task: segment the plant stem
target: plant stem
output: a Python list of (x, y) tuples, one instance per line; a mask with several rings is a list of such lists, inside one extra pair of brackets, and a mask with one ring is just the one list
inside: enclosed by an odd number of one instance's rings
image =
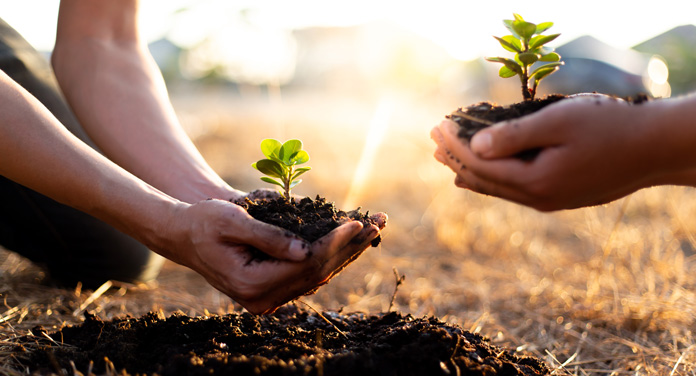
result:
[(523, 67), (523, 72), (520, 76), (522, 92), (523, 97), (524, 101), (529, 101), (533, 100), (534, 96), (530, 89), (529, 90), (528, 81), (529, 81), (526, 67)]
[[(530, 101), (534, 99), (534, 93), (529, 87), (529, 68), (532, 66), (522, 63), (522, 73), (520, 76), (522, 87), (522, 93), (524, 101)], [(529, 51), (528, 42), (527, 40), (523, 40), (523, 45), (524, 53), (527, 53)]]
[(290, 200), (290, 187), (292, 175), (292, 169), (289, 170), (287, 175), (283, 177), (283, 181), (286, 199)]

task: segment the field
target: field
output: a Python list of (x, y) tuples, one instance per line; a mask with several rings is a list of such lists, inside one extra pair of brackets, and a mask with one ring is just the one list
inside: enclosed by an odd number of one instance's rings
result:
[[(465, 104), (435, 93), (395, 92), (373, 96), (299, 90), (278, 91), (271, 88), (253, 87), (212, 91), (186, 87), (172, 91), (172, 98), (182, 122), (214, 169), (238, 189), (251, 190), (264, 186), (250, 164), (260, 157), (257, 144), (264, 138), (302, 138), (312, 158), (309, 164), (313, 169), (294, 193), (311, 196), (321, 194), (343, 208), (385, 212), (390, 216), (381, 247), (370, 249), (327, 286), (300, 300), (318, 310), (386, 312), (395, 293), (394, 310), (419, 317), (432, 316), (490, 338), (492, 343), (542, 359), (558, 374), (589, 375), (688, 375), (696, 373), (696, 341), (693, 330), (696, 319), (696, 237), (696, 190), (682, 187), (661, 187), (644, 190), (606, 206), (545, 214), (497, 199), (456, 189), (451, 172), (433, 159), (434, 144), (428, 138), (429, 129), (451, 110)], [(137, 317), (153, 310), (167, 316), (177, 311), (193, 316), (239, 312), (241, 307), (209, 286), (195, 272), (168, 262), (156, 283), (136, 286), (114, 283), (96, 291), (59, 289), (45, 282), (40, 269), (10, 252), (3, 252), (0, 267), (0, 374), (21, 375), (15, 341), (38, 324), (50, 329), (82, 322), (85, 310), (106, 319), (128, 315)], [(404, 282), (395, 290), (397, 276), (405, 276)]]

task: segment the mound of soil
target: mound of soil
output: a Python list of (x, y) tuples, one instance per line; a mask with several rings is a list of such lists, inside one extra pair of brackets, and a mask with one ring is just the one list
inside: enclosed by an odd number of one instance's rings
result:
[[(377, 224), (374, 220), (369, 217), (369, 212), (364, 213), (360, 212), (360, 208), (347, 212), (337, 209), (333, 202), (328, 202), (325, 198), (318, 196), (314, 199), (305, 197), (297, 201), (294, 197), (289, 200), (282, 197), (269, 196), (251, 199), (247, 198), (235, 203), (243, 207), (251, 216), (260, 221), (274, 225), (288, 230), (311, 242), (317, 240), (342, 224), (352, 220), (361, 221), (364, 225)], [(379, 236), (372, 241), (372, 247), (378, 246), (382, 238)]]
[(272, 315), (256, 316), (246, 313), (207, 317), (171, 316), (165, 319), (152, 313), (139, 318), (126, 318), (103, 321), (91, 314), (85, 314), (85, 322), (78, 326), (66, 327), (55, 333), (48, 333), (41, 326), (33, 329), (34, 336), (24, 339), (24, 348), (34, 348), (28, 355), (22, 356), (31, 372), (67, 374), (75, 371), (102, 374), (108, 370), (130, 374), (190, 375), (228, 374), (235, 375), (519, 375), (547, 375), (551, 372), (540, 360), (531, 357), (517, 356), (506, 350), (493, 346), (484, 337), (441, 322), (434, 318), (418, 318), (393, 312), (377, 315), (326, 313), (320, 315), (299, 310), (290, 304)]
[[(490, 102), (482, 102), (471, 105), (465, 108), (459, 108), (445, 117), (457, 123), (460, 127), (458, 135), (461, 139), (468, 141), (479, 131), (497, 122), (518, 118), (536, 112), (549, 105), (564, 99), (568, 98), (568, 96), (559, 94), (554, 94), (542, 98), (538, 98), (533, 100), (520, 102), (505, 106), (498, 105)], [(530, 149), (517, 154), (516, 157), (525, 160), (533, 160), (539, 153), (541, 149)], [(642, 94), (635, 97), (621, 98), (632, 104), (639, 104), (650, 99), (646, 95)]]

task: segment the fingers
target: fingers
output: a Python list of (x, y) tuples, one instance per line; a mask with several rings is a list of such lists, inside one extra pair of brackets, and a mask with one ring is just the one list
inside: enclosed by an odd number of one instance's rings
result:
[[(285, 303), (315, 289), (329, 280), (341, 269), (358, 256), (369, 245), (369, 241), (379, 234), (376, 226), (363, 226), (360, 222), (352, 221), (337, 228), (312, 244), (312, 256), (303, 262), (271, 261), (265, 261), (249, 265), (245, 273), (246, 280), (261, 281), (236, 300), (252, 313), (256, 314), (270, 312)], [(358, 246), (351, 244), (351, 240), (366, 229), (370, 234), (364, 238), (369, 239), (366, 244)]]
[(468, 171), (456, 176), (454, 182), (457, 187), (470, 190), (482, 194), (490, 196), (499, 197), (509, 201), (533, 207), (543, 210), (533, 205), (538, 202), (535, 196), (526, 191), (511, 185), (507, 185), (500, 182), (485, 179)]
[(479, 158), (468, 146), (466, 142), (457, 136), (458, 129), (458, 125), (450, 121), (441, 123), (439, 127), (443, 143), (440, 147), (446, 151), (438, 151), (437, 153), (446, 153), (447, 157), (444, 163), (448, 165), (456, 174), (462, 176), (468, 185), (472, 186), (470, 180), (476, 177), (508, 184), (521, 176), (520, 172), (527, 168), (527, 163), (514, 158), (488, 160)]
[[(199, 215), (220, 219), (208, 224), (202, 223), (195, 228), (195, 233), (205, 232), (213, 235), (201, 238), (201, 242), (193, 242), (197, 246), (204, 246), (207, 250), (199, 255), (196, 262), (191, 263), (192, 267), (206, 277), (209, 283), (241, 304), (251, 312), (257, 314), (271, 311), (288, 301), (306, 293), (325, 283), (361, 254), (379, 234), (379, 230), (386, 226), (387, 216), (383, 212), (370, 216), (375, 224), (365, 225), (358, 221), (351, 221), (340, 226), (310, 245), (290, 232), (254, 219), (239, 206), (222, 200), (208, 200), (196, 204)], [(247, 246), (257, 248), (273, 258), (264, 260), (256, 260), (249, 257)]]
[(510, 158), (491, 160), (481, 159), (477, 157), (467, 145), (466, 141), (457, 136), (458, 128), (457, 124), (447, 120), (431, 131), (431, 136), (438, 145), (435, 156), (439, 161), (449, 166), (456, 175), (454, 183), (457, 187), (492, 196), (501, 197), (511, 201), (523, 204), (529, 204), (532, 199), (527, 192), (519, 189), (519, 182), (529, 177), (527, 172), (530, 164), (514, 158)]
[(384, 228), (385, 227), (388, 220), (388, 216), (386, 213), (380, 212), (370, 216), (370, 220), (371, 219), (377, 223), (377, 228), (378, 226), (380, 230)]
[(462, 149), (467, 149), (464, 145), (465, 141), (457, 137), (455, 128), (458, 127), (455, 123), (450, 120), (443, 120), (441, 124), (432, 129), (430, 135), (437, 145), (434, 155), (435, 159), (451, 168), (453, 172), (457, 173), (466, 168), (460, 159), (449, 148), (449, 144), (456, 140), (456, 143), (463, 147), (459, 152), (466, 153), (467, 151)]
[[(273, 311), (279, 306), (297, 297), (311, 292), (329, 281), (370, 246), (370, 242), (379, 235), (379, 228), (383, 228), (386, 224), (387, 216), (383, 213), (378, 213), (372, 216), (378, 225), (363, 226), (362, 222), (352, 221), (338, 227), (312, 244), (312, 256), (305, 261), (292, 263), (286, 262), (280, 262), (275, 265), (270, 264), (264, 265), (269, 269), (262, 273), (266, 277), (271, 276), (272, 280), (267, 281), (267, 285), (277, 286), (259, 296), (263, 296), (262, 300), (247, 303), (245, 307), (253, 313)], [(355, 239), (360, 239), (359, 243), (355, 243)]]
[(249, 245), (258, 249), (272, 257), (281, 260), (289, 260), (296, 261), (303, 260), (309, 255), (310, 249), (309, 243), (290, 231), (259, 221), (250, 216), (245, 210), (238, 205), (219, 200), (208, 200), (200, 204), (219, 205), (222, 212), (220, 215), (221, 221), (217, 230), (221, 238), (232, 243)]
[[(315, 241), (312, 245), (313, 253), (321, 250), (336, 251), (346, 246), (356, 235), (360, 234), (364, 227), (362, 223), (358, 221), (351, 221), (340, 226), (333, 230), (328, 234)], [(333, 255), (325, 255), (324, 256), (330, 257)], [(376, 230), (373, 237), (376, 237)], [(366, 228), (373, 227), (375, 226), (369, 226)]]
[(581, 109), (583, 104), (598, 104), (610, 102), (626, 102), (621, 99), (595, 94), (578, 94), (552, 104), (534, 113), (515, 119), (498, 123), (480, 131), (473, 136), (470, 143), (471, 150), (479, 157), (489, 159), (509, 157), (526, 150), (555, 146), (568, 139), (568, 132), (575, 131), (574, 127), (569, 127), (568, 121), (577, 121), (577, 115), (581, 116), (586, 115)]
[(470, 148), (478, 157), (489, 159), (511, 157), (521, 152), (532, 149), (554, 146), (558, 141), (553, 128), (556, 125), (550, 117), (545, 117), (537, 113), (517, 119), (498, 123), (480, 131), (473, 136), (470, 143)]

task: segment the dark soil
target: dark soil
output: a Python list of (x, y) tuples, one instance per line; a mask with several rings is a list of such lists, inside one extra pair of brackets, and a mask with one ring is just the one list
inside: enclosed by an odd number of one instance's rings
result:
[(377, 315), (326, 313), (322, 316), (298, 310), (294, 305), (287, 305), (272, 315), (256, 316), (246, 313), (207, 317), (194, 317), (175, 315), (165, 319), (152, 313), (139, 318), (127, 318), (105, 321), (86, 313), (84, 323), (51, 333), (40, 327), (32, 329), (33, 336), (24, 338), (22, 349), (31, 348), (29, 353), (18, 353), (32, 373), (73, 374), (72, 360), (78, 372), (102, 374), (109, 370), (131, 374), (190, 375), (228, 374), (233, 375), (530, 375), (548, 375), (551, 371), (537, 358), (516, 355), (492, 345), (484, 337), (441, 322), (434, 318), (418, 318), (393, 312)]
[[(551, 104), (567, 98), (567, 95), (554, 94), (542, 98), (538, 98), (530, 101), (525, 101), (506, 106), (499, 105), (489, 102), (482, 102), (463, 108), (459, 108), (445, 117), (454, 121), (460, 126), (459, 137), (468, 142), (478, 131), (498, 122), (518, 118), (535, 112)], [(531, 149), (519, 153), (516, 157), (525, 160), (533, 160), (539, 153), (541, 149)], [(647, 95), (641, 94), (635, 97), (622, 98), (632, 104), (638, 104), (648, 100)], [(480, 121), (473, 120), (478, 118)]]
[[(352, 220), (360, 221), (365, 225), (378, 224), (369, 217), (369, 212), (361, 213), (360, 208), (347, 212), (337, 209), (333, 202), (328, 202), (325, 198), (318, 196), (314, 199), (307, 197), (297, 200), (293, 197), (289, 200), (279, 196), (270, 196), (251, 199), (247, 198), (235, 203), (243, 207), (251, 216), (260, 221), (283, 228), (297, 235), (310, 242), (317, 240), (342, 224)], [(371, 246), (376, 247), (381, 243), (381, 237), (379, 236), (372, 241)], [(261, 259), (268, 257), (259, 251), (254, 254), (255, 259)]]

